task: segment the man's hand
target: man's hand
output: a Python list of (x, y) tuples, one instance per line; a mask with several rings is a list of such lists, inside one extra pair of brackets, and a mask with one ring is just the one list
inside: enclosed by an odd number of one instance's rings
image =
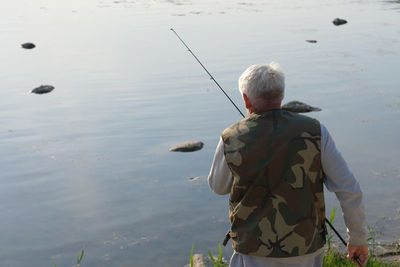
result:
[[(368, 258), (368, 245), (358, 246), (352, 246), (352, 245), (348, 243), (347, 245), (347, 249), (348, 253), (347, 258), (349, 258), (354, 263), (358, 266), (361, 267), (365, 266), (367, 262)], [(354, 255), (357, 255), (359, 258), (362, 264), (363, 265), (358, 264), (356, 260), (354, 259)]]

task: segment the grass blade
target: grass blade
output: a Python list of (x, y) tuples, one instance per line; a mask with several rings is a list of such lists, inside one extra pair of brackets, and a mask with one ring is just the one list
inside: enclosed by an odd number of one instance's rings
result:
[(212, 263), (213, 261), (214, 266), (218, 266), (217, 265), (210, 251), (208, 249), (208, 254), (211, 259)]
[(336, 207), (333, 207), (331, 215), (329, 221), (331, 223), (333, 223), (335, 218)]
[(193, 256), (194, 242), (192, 245), (190, 257), (190, 266), (193, 267), (193, 263), (194, 265), (193, 260)]

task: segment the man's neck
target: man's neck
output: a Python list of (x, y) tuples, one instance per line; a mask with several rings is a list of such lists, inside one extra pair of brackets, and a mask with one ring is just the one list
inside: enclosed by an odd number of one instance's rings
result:
[(276, 109), (281, 109), (281, 102), (271, 102), (267, 103), (261, 107), (257, 109), (255, 109), (247, 110), (248, 114), (259, 113), (265, 112)]

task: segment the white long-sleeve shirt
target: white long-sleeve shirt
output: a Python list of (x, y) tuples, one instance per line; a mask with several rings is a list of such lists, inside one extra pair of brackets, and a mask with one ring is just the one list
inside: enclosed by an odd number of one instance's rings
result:
[[(366, 245), (366, 219), (364, 206), (362, 200), (362, 193), (359, 184), (352, 173), (349, 169), (341, 154), (337, 149), (333, 140), (325, 126), (321, 124), (321, 155), (322, 167), (326, 176), (324, 180), (324, 184), (328, 190), (335, 193), (340, 203), (344, 216), (344, 220), (349, 238), (348, 242), (354, 246)], [(217, 194), (222, 195), (230, 193), (233, 180), (232, 174), (228, 166), (224, 156), (224, 145), (221, 137), (217, 146), (212, 165), (208, 178), (208, 183), (211, 189)], [(231, 262), (231, 266), (251, 266), (249, 262), (260, 261), (264, 263), (256, 266), (273, 266), (278, 263), (283, 264), (296, 264), (296, 266), (315, 266), (315, 259), (319, 260), (322, 250), (312, 253), (314, 254), (282, 259), (274, 258), (249, 256), (235, 252), (232, 257)], [(241, 265), (234, 264), (232, 260), (244, 263)]]

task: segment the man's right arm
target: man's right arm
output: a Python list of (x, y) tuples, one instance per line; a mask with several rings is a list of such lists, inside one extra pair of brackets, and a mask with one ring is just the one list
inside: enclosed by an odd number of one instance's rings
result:
[(349, 239), (347, 244), (348, 256), (353, 262), (357, 264), (353, 257), (355, 253), (361, 260), (363, 267), (366, 263), (368, 258), (368, 246), (366, 240), (366, 218), (365, 211), (362, 199), (362, 193), (359, 184), (352, 174), (342, 156), (336, 147), (334, 142), (326, 128), (321, 123), (321, 156), (323, 168), (326, 175), (325, 184), (328, 190), (335, 193), (340, 203), (343, 213)]
[(217, 146), (210, 172), (208, 178), (208, 183), (211, 189), (217, 194), (222, 195), (230, 193), (231, 188), (233, 180), (231, 172), (229, 168), (225, 159), (224, 152), (224, 145), (221, 137)]

